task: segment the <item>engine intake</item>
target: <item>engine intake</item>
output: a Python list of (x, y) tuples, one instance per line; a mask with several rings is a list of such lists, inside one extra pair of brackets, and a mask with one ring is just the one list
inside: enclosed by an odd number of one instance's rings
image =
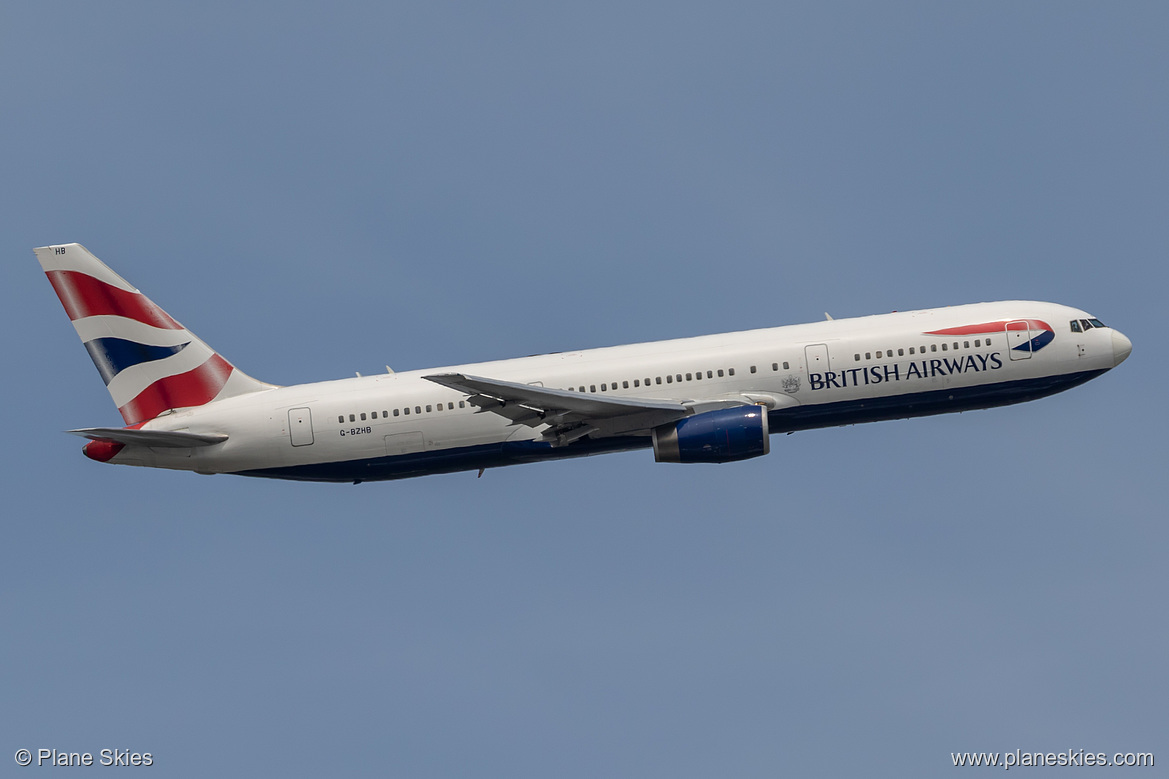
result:
[(689, 463), (723, 463), (752, 458), (769, 453), (769, 433), (767, 408), (752, 405), (712, 411), (688, 417), (675, 423), (655, 428), (652, 434), (656, 462)]

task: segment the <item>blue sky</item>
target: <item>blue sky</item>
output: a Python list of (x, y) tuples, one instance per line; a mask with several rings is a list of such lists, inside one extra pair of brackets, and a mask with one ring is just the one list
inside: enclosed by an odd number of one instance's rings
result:
[[(1147, 751), (1169, 761), (1166, 724), (1166, 366), (1156, 340), (1163, 329), (1169, 166), (1167, 11), (1159, 3), (787, 4), (202, 4), (197, 8), (50, 2), (0, 10), (0, 203), (6, 348), (3, 552), (0, 574), (0, 761), (22, 748), (151, 751), (156, 775), (633, 776), (940, 775), (955, 751)], [(1004, 409), (776, 437), (769, 457), (721, 467), (656, 465), (647, 452), (383, 484), (309, 485), (98, 466), (67, 429), (120, 420), (31, 252), (32, 246), (80, 241), (252, 376), (282, 384), (569, 349), (985, 300), (1035, 297), (1084, 307), (1134, 340), (1133, 357), (1115, 372), (1054, 398)]]

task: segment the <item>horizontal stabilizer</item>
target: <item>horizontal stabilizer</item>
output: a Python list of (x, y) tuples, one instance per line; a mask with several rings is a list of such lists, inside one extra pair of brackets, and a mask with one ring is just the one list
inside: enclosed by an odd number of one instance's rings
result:
[(198, 434), (186, 432), (142, 430), (119, 428), (88, 428), (65, 431), (69, 433), (93, 440), (108, 440), (127, 445), (172, 448), (185, 448), (209, 446), (228, 440), (227, 434)]

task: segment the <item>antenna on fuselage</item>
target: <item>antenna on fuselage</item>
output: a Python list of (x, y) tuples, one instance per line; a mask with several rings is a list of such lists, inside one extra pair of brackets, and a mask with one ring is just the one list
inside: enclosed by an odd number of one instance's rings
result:
[(834, 319), (828, 312), (824, 312), (825, 317), (827, 321), (834, 321)]

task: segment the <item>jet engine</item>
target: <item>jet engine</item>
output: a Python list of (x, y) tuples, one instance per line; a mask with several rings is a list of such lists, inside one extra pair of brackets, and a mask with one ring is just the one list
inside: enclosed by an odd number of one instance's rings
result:
[(747, 459), (767, 454), (769, 450), (769, 434), (767, 409), (761, 406), (749, 405), (707, 412), (688, 417), (675, 423), (655, 428), (652, 434), (655, 460), (659, 462), (686, 463), (720, 463)]

